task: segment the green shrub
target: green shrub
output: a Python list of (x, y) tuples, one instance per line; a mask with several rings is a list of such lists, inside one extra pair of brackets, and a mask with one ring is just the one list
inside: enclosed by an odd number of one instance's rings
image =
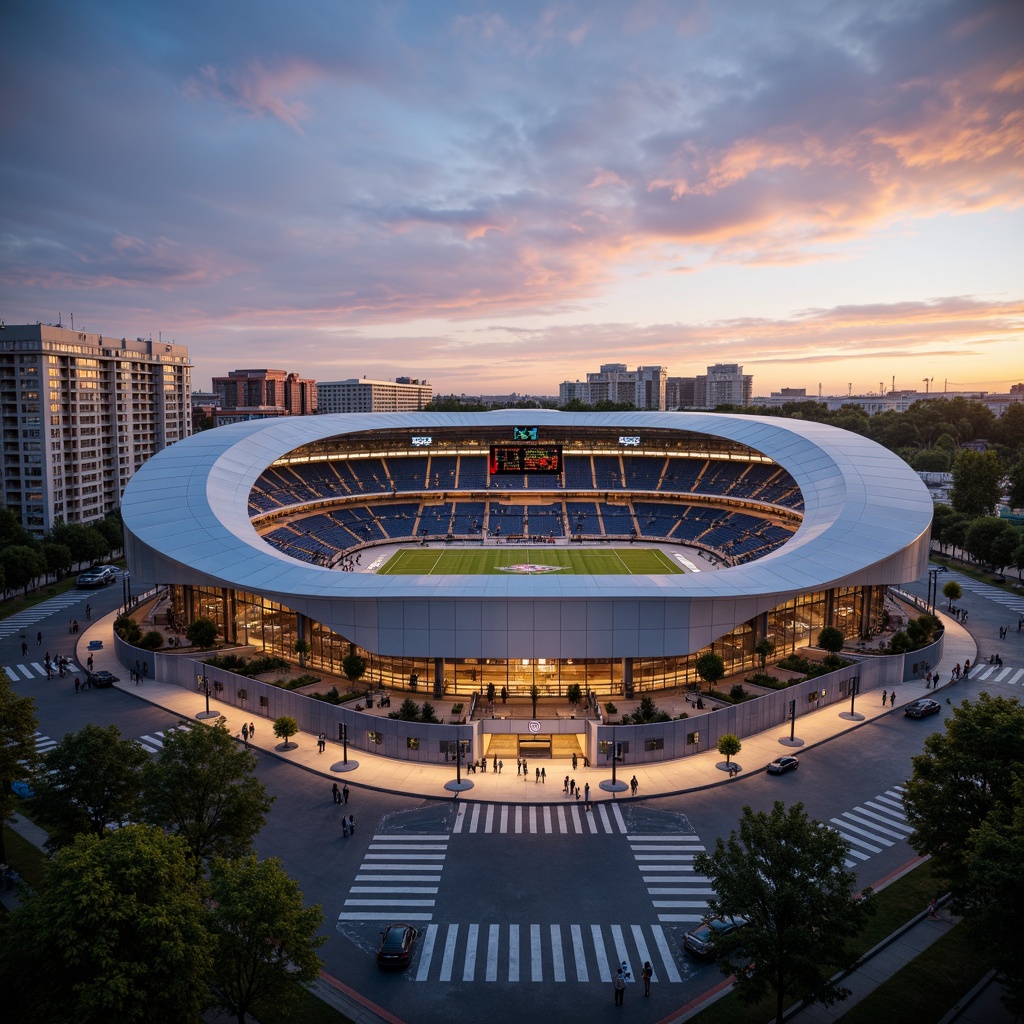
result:
[(613, 715), (617, 713), (617, 709), (616, 705), (612, 702), (607, 702), (604, 706), (605, 711), (607, 715)]
[(146, 650), (155, 651), (163, 647), (164, 639), (162, 633), (156, 630), (149, 630), (138, 640), (138, 646)]

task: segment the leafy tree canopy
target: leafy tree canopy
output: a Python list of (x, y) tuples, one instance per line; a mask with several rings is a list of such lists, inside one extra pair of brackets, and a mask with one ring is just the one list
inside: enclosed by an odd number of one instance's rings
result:
[(767, 814), (744, 806), (738, 829), (725, 840), (719, 838), (713, 851), (699, 854), (693, 863), (697, 872), (708, 877), (716, 894), (708, 901), (713, 914), (747, 919), (749, 925), (717, 940), (723, 973), (736, 973), (738, 993), (745, 1002), (756, 1002), (772, 991), (776, 996), (778, 1021), (789, 998), (802, 998), (829, 1006), (850, 993), (830, 979), (837, 970), (851, 966), (856, 959), (847, 949), (847, 940), (861, 929), (873, 907), (870, 891), (855, 899), (855, 875), (844, 867), (848, 846), (836, 831), (809, 817), (799, 803), (787, 809), (778, 800)]
[(0, 863), (7, 863), (7, 856), (2, 834), (2, 826), (13, 819), (14, 801), (11, 789), (11, 783), (32, 776), (38, 759), (35, 742), (35, 735), (38, 725), (34, 698), (17, 695), (12, 689), (5, 672), (0, 677)]
[(190, 854), (200, 866), (215, 856), (236, 857), (246, 853), (265, 823), (273, 801), (255, 773), (256, 761), (252, 754), (238, 747), (223, 723), (211, 726), (193, 724), (187, 729), (167, 732), (159, 759), (147, 765), (143, 777), (143, 800), (146, 819), (183, 838)]

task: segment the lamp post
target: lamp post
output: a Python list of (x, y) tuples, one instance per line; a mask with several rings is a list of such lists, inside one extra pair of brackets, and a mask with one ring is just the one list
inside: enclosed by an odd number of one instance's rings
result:
[(210, 694), (211, 686), (205, 665), (201, 676), (197, 676), (197, 686), (203, 692), (205, 700), (205, 711), (199, 713), (195, 716), (201, 720), (209, 719), (215, 717), (219, 717), (219, 712), (210, 710)]

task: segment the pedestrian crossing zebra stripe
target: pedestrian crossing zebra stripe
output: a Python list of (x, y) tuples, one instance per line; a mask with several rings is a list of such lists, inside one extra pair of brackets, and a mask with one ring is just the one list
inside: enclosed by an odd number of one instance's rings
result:
[[(393, 920), (399, 911), (403, 918), (413, 922), (431, 921), (436, 900), (436, 894), (440, 883), (449, 835), (400, 835), (374, 834), (355, 878), (356, 883), (374, 883), (370, 885), (352, 884), (338, 919), (347, 922)], [(401, 882), (412, 884), (382, 884)]]
[[(46, 678), (47, 672), (43, 662), (32, 662), (27, 664), (4, 665), (4, 671), (11, 682), (18, 683), (25, 679)], [(82, 668), (73, 662), (69, 662), (65, 668), (64, 678), (82, 672)], [(51, 669), (51, 677), (60, 678), (59, 669), (54, 665)]]
[(187, 725), (180, 725), (164, 731), (156, 731), (152, 734), (148, 734), (141, 737), (136, 741), (150, 754), (159, 753), (164, 747), (164, 740), (170, 733), (189, 730), (191, 727)]
[(471, 801), (460, 802), (451, 834), (559, 834), (627, 834), (629, 828), (617, 803), (595, 803), (590, 811), (581, 808), (578, 803), (563, 805), (497, 805)]
[(629, 981), (638, 980), (643, 963), (651, 962), (654, 982), (680, 983), (684, 980), (672, 953), (672, 945), (661, 925), (552, 923), (468, 923), (431, 923), (422, 928), (413, 978), (414, 982), (513, 983), (542, 983), (571, 984), (610, 983), (614, 972), (623, 964)]
[[(660, 923), (699, 923), (708, 913), (707, 899), (715, 894), (707, 877), (695, 873), (693, 863), (696, 856), (705, 849), (695, 834), (664, 834), (649, 836), (629, 835), (631, 851), (649, 895)], [(665, 899), (660, 897), (682, 897), (675, 899)]]

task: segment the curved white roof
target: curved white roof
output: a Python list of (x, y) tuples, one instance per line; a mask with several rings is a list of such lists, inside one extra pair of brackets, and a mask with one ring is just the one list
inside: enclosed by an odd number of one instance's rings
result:
[[(151, 458), (131, 479), (122, 502), (130, 568), (158, 582), (221, 586), (262, 594), (333, 629), (368, 650), (402, 657), (659, 657), (692, 652), (794, 594), (850, 585), (889, 584), (916, 579), (926, 568), (933, 503), (916, 473), (892, 453), (864, 437), (817, 423), (775, 418), (701, 413), (567, 413), (545, 410), (507, 410), (490, 413), (409, 413), (289, 417), (228, 425), (196, 434)], [(250, 520), (248, 501), (253, 484), (268, 465), (298, 447), (327, 438), (377, 430), (419, 433), (462, 427), (470, 437), (482, 428), (521, 425), (527, 418), (531, 425), (556, 427), (566, 437), (574, 425), (642, 434), (645, 429), (687, 431), (736, 441), (769, 456), (791, 474), (805, 497), (804, 521), (792, 540), (757, 561), (711, 573), (649, 576), (407, 576), (341, 572), (299, 561), (261, 541)]]

